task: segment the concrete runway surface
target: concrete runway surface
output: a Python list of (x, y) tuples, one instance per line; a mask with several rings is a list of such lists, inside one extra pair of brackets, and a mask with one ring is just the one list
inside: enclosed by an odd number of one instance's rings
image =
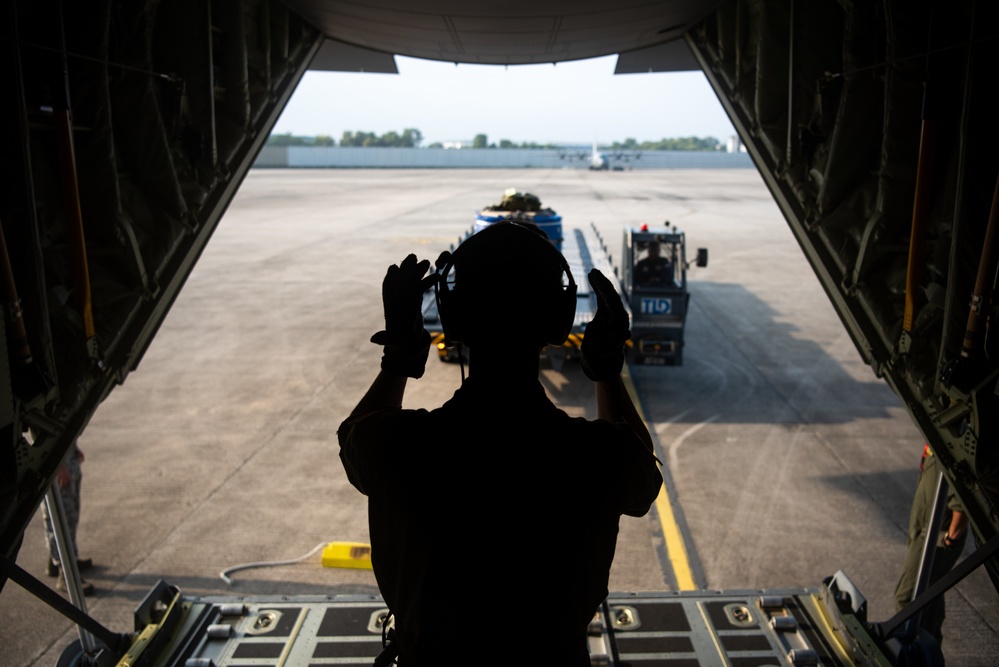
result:
[[(689, 246), (709, 248), (709, 266), (689, 271), (692, 296), (683, 367), (632, 369), (632, 378), (674, 486), (677, 511), (697, 583), (708, 589), (812, 588), (838, 570), (844, 570), (867, 597), (871, 621), (890, 618), (923, 441), (898, 399), (861, 359), (755, 170), (639, 170), (628, 172), (537, 170), (255, 170), (250, 173), (140, 366), (104, 403), (79, 441), (85, 455), (79, 545), (96, 566), (86, 577), (98, 590), (86, 601), (89, 613), (112, 630), (131, 631), (133, 607), (160, 578), (191, 594), (322, 594), (376, 591), (371, 571), (322, 568), (318, 554), (298, 564), (240, 570), (228, 586), (219, 571), (239, 564), (296, 559), (327, 540), (367, 541), (366, 500), (344, 479), (334, 432), (373, 378), (381, 352), (367, 338), (382, 326), (380, 283), (386, 267), (412, 252), (432, 260), (471, 226), (477, 209), (497, 203), (509, 186), (533, 193), (563, 216), (565, 228), (594, 224), (616, 254), (624, 226), (672, 222), (687, 232)], [(77, 633), (69, 622), (10, 582), (0, 596), (0, 664), (52, 666)], [(951, 665), (987, 665), (999, 651), (999, 595), (986, 574), (978, 570), (948, 594), (944, 651)], [(663, 591), (675, 585), (656, 512), (623, 522), (611, 591)], [(554, 399), (571, 414), (595, 416), (592, 388), (575, 364), (558, 371), (544, 365), (541, 378)], [(406, 406), (436, 407), (458, 386), (460, 368), (431, 359), (424, 379), (411, 383)], [(18, 563), (47, 583), (40, 511), (27, 530)]]

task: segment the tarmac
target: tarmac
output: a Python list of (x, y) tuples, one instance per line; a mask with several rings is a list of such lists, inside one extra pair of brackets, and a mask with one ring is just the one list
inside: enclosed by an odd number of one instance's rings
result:
[[(85, 454), (79, 547), (96, 565), (85, 577), (97, 587), (86, 611), (113, 631), (130, 631), (134, 606), (161, 578), (192, 595), (309, 595), (378, 591), (371, 571), (322, 567), (319, 553), (290, 564), (328, 541), (368, 541), (365, 498), (346, 482), (334, 432), (373, 379), (381, 352), (368, 338), (382, 326), (380, 286), (386, 267), (412, 252), (432, 260), (471, 227), (476, 210), (497, 202), (509, 186), (533, 193), (563, 216), (564, 227), (595, 225), (617, 259), (626, 225), (673, 223), (686, 232), (690, 250), (709, 248), (709, 266), (689, 270), (691, 298), (683, 366), (631, 368), (630, 377), (666, 467), (674, 511), (695, 585), (708, 590), (817, 588), (824, 578), (842, 569), (867, 597), (870, 620), (887, 620), (892, 613), (923, 440), (897, 396), (864, 364), (755, 169), (592, 171), (578, 169), (380, 170), (254, 170), (248, 176), (139, 367), (102, 404), (78, 443)], [(0, 595), (0, 664), (11, 667), (53, 665), (78, 632), (66, 619), (9, 581)], [(943, 649), (950, 665), (989, 665), (999, 652), (999, 595), (986, 573), (977, 570), (948, 593)], [(609, 589), (642, 593), (677, 589), (676, 556), (667, 552), (658, 511), (623, 521)], [(596, 416), (592, 387), (575, 364), (542, 367), (542, 381), (552, 397), (570, 414)], [(460, 382), (459, 366), (430, 359), (424, 379), (410, 383), (406, 406), (433, 407), (447, 399)], [(29, 526), (17, 563), (48, 584), (40, 511)], [(231, 585), (219, 573), (243, 564), (260, 564), (231, 573)]]

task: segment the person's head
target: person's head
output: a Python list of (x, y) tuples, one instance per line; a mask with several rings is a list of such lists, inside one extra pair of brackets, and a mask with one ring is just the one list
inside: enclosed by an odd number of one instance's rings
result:
[(660, 256), (661, 252), (660, 246), (658, 242), (651, 242), (648, 247), (648, 256), (651, 258), (655, 258)]
[(503, 221), (493, 224), (462, 242), (450, 257), (443, 256), (444, 265), (437, 268), (446, 272), (438, 289), (439, 314), (446, 337), (451, 342), (469, 346), (527, 342), (537, 347), (547, 344), (560, 345), (568, 337), (575, 316), (576, 287), (568, 265), (560, 252), (540, 229), (529, 223)]

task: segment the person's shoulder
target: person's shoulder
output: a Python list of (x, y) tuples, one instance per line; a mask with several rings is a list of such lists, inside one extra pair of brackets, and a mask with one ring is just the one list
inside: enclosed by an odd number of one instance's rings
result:
[(636, 433), (626, 423), (601, 420), (594, 420), (586, 423), (587, 436), (580, 439), (579, 459), (585, 461), (588, 469), (599, 471), (600, 478), (608, 494), (614, 497), (616, 511), (631, 516), (643, 516), (657, 497), (663, 481), (660, 462)]
[(952, 511), (965, 513), (965, 509), (960, 497), (952, 485), (950, 485), (947, 502), (947, 508)]
[(570, 416), (564, 413), (563, 419), (565, 428), (579, 434), (581, 438), (595, 446), (604, 446), (617, 447), (623, 442), (642, 442), (629, 426), (623, 422), (614, 422), (603, 419), (590, 419), (583, 417)]
[(384, 424), (399, 426), (397, 425), (416, 424), (430, 419), (432, 412), (422, 408), (396, 408), (381, 416), (381, 420)]
[(388, 431), (398, 431), (414, 427), (419, 423), (428, 419), (428, 411), (423, 409), (388, 408), (349, 418), (343, 421), (338, 429), (338, 433), (342, 439), (347, 433), (355, 437), (359, 434), (363, 436), (376, 435)]

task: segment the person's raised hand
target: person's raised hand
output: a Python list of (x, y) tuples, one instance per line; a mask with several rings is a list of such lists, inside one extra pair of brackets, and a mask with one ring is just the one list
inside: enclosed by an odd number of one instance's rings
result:
[(597, 299), (597, 309), (592, 321), (585, 327), (581, 349), (581, 367), (588, 378), (594, 381), (608, 381), (618, 376), (623, 368), (624, 360), (624, 348), (631, 335), (629, 317), (620, 296), (610, 281), (597, 269), (592, 269), (588, 275), (588, 280)]
[(423, 376), (429, 351), (431, 337), (423, 325), (422, 306), (424, 292), (432, 286), (437, 279), (437, 274), (426, 275), (430, 265), (429, 260), (418, 261), (415, 254), (410, 254), (398, 265), (390, 265), (382, 282), (382, 294), (385, 322), (385, 329), (374, 334), (370, 341), (384, 347), (381, 368), (392, 375), (416, 378)]

